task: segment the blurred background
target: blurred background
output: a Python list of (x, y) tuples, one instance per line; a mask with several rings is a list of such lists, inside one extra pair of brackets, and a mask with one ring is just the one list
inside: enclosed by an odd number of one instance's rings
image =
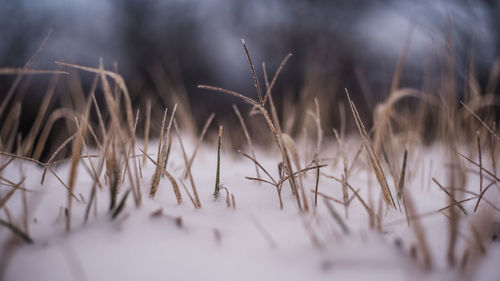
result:
[[(234, 90), (253, 98), (257, 97), (248, 63), (240, 39), (245, 38), (260, 78), (263, 82), (261, 63), (265, 61), (268, 75), (272, 75), (288, 52), (293, 54), (273, 91), (280, 116), (306, 110), (305, 104), (318, 96), (322, 109), (322, 121), (325, 128), (339, 127), (338, 103), (345, 102), (344, 88), (349, 89), (368, 125), (376, 103), (387, 98), (398, 60), (407, 41), (409, 46), (401, 77), (400, 87), (421, 88), (439, 83), (447, 66), (446, 58), (453, 58), (453, 73), (458, 95), (463, 95), (471, 68), (480, 88), (484, 89), (500, 51), (500, 4), (495, 0), (417, 1), (319, 0), (297, 1), (275, 0), (125, 0), (119, 1), (85, 0), (2, 0), (0, 6), (0, 67), (22, 67), (39, 46), (48, 32), (52, 32), (47, 44), (32, 66), (38, 69), (59, 69), (55, 61), (97, 67), (101, 56), (107, 69), (115, 70), (124, 77), (136, 108), (144, 108), (148, 98), (153, 104), (153, 128), (158, 128), (163, 109), (180, 100), (189, 105), (187, 112), (194, 120), (190, 130), (198, 130), (212, 111), (216, 113), (216, 122), (237, 123), (231, 104), (237, 104), (242, 112), (247, 113), (250, 108), (238, 99), (196, 88), (198, 84), (206, 84)], [(57, 86), (50, 107), (54, 108), (78, 102), (68, 100), (69, 92), (80, 91), (86, 96), (91, 87), (93, 74), (72, 72), (53, 81), (52, 75), (34, 75), (24, 76), (1, 119), (6, 120), (10, 107), (21, 104), (20, 133), (25, 134), (31, 127), (41, 102), (51, 81)], [(0, 95), (2, 102), (17, 76), (0, 76)], [(291, 125), (288, 131), (299, 132), (300, 125)], [(413, 28), (411, 39), (408, 32)]]

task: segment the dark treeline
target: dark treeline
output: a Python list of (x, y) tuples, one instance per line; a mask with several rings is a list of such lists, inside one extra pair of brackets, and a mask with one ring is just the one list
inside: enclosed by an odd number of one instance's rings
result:
[[(446, 55), (451, 55), (446, 43), (452, 44), (457, 89), (461, 93), (472, 59), (479, 84), (484, 87), (499, 50), (498, 32), (500, 24), (497, 16), (500, 9), (497, 1), (336, 1), (314, 0), (304, 1), (266, 0), (246, 1), (214, 0), (100, 1), (21, 0), (2, 2), (0, 10), (0, 62), (1, 67), (21, 67), (36, 49), (49, 30), (53, 30), (47, 46), (34, 64), (35, 68), (56, 69), (55, 60), (96, 67), (101, 56), (107, 69), (114, 69), (116, 63), (119, 72), (126, 80), (137, 106), (143, 106), (145, 99), (152, 98), (159, 108), (167, 106), (168, 100), (157, 97), (165, 94), (165, 81), (176, 91), (185, 91), (188, 95), (194, 116), (200, 125), (210, 112), (217, 111), (219, 120), (232, 113), (231, 104), (241, 102), (236, 99), (220, 96), (215, 97), (195, 87), (200, 83), (229, 88), (256, 98), (250, 71), (239, 38), (245, 38), (262, 79), (261, 62), (265, 61), (270, 76), (288, 52), (294, 55), (283, 72), (274, 92), (280, 109), (284, 99), (300, 102), (302, 95), (336, 96), (326, 102), (335, 103), (344, 98), (343, 89), (348, 88), (356, 99), (360, 100), (360, 109), (368, 117), (376, 103), (387, 95), (398, 59), (413, 25), (413, 30), (400, 86), (421, 88), (424, 75), (437, 78), (432, 83), (439, 83), (439, 75), (445, 71)], [(23, 106), (21, 133), (30, 127), (46, 88), (50, 81), (50, 76), (25, 77), (15, 97), (20, 98)], [(4, 97), (15, 77), (0, 77), (0, 96)], [(68, 78), (62, 77), (57, 88), (58, 96), (70, 90)], [(93, 75), (81, 74), (83, 89), (88, 92)], [(335, 125), (337, 116), (333, 112), (331, 124)], [(53, 106), (62, 104), (56, 99)]]

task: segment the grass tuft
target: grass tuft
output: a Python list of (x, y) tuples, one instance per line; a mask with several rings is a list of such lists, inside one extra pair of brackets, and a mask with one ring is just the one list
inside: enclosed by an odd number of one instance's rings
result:
[(370, 141), (369, 136), (367, 132), (356, 108), (346, 88), (346, 94), (357, 126), (361, 137), (363, 141), (365, 148), (369, 156), (370, 162), (374, 170), (383, 194), (383, 197), (387, 207), (396, 207), (389, 187), (378, 156)]

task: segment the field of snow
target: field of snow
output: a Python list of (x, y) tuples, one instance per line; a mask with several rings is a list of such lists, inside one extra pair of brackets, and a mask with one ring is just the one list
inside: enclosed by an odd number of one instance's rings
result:
[[(500, 211), (482, 200), (477, 212), (473, 211), (477, 198), (462, 203), (463, 210), (455, 206), (455, 213), (460, 217), (453, 266), (448, 263), (449, 220), (447, 211), (436, 211), (451, 204), (448, 197), (431, 178), (448, 187), (450, 166), (445, 147), (413, 147), (409, 149), (405, 184), (406, 198), (413, 203), (408, 225), (404, 208), (388, 209), (380, 198), (381, 191), (364, 149), (356, 161), (348, 182), (381, 220), (371, 227), (368, 213), (350, 189), (347, 193), (349, 202), (347, 209), (341, 203), (318, 196), (317, 208), (314, 203), (317, 169), (303, 173), (303, 185), (309, 204), (309, 211), (300, 211), (287, 181), (283, 186), (283, 207), (281, 211), (275, 187), (244, 178), (256, 176), (255, 166), (251, 161), (223, 146), (221, 157), (221, 183), (234, 197), (234, 203), (226, 200), (227, 193), (222, 189), (217, 200), (213, 196), (214, 191), (217, 151), (215, 145), (203, 144), (195, 160), (191, 171), (203, 206), (196, 210), (182, 187), (183, 204), (178, 205), (170, 182), (163, 176), (154, 199), (148, 196), (155, 167), (149, 160), (141, 167), (142, 206), (135, 208), (132, 197), (128, 196), (124, 209), (113, 220), (109, 212), (110, 189), (97, 190), (96, 208), (92, 207), (88, 221), (84, 224), (84, 215), (93, 182), (87, 159), (81, 160), (74, 192), (79, 201), (73, 199), (71, 230), (66, 233), (64, 211), (68, 198), (66, 189), (55, 176), (48, 172), (44, 185), (40, 184), (43, 168), (17, 158), (2, 171), (1, 176), (15, 183), (25, 178), (22, 186), (30, 191), (16, 191), (6, 205), (11, 221), (18, 226), (27, 225), (32, 244), (18, 242), (16, 247), (5, 243), (15, 237), (8, 228), (0, 228), (3, 280), (289, 280), (499, 280), (500, 244), (497, 237), (500, 233)], [(326, 175), (340, 178), (343, 172), (342, 160), (338, 159), (339, 147), (334, 143), (325, 143), (320, 163), (329, 165), (320, 169), (318, 188), (320, 193), (343, 201), (343, 185)], [(183, 178), (185, 167), (178, 143), (174, 141), (166, 169), (191, 192), (189, 180)], [(256, 158), (272, 176), (278, 178), (278, 153), (270, 148), (256, 151)], [(500, 206), (499, 187), (494, 178), (484, 174), (484, 186), (492, 185), (483, 197), (493, 205)], [(464, 161), (467, 173), (466, 189), (479, 194), (479, 168)], [(62, 181), (67, 182), (71, 166), (68, 161), (53, 168)], [(360, 141), (352, 139), (347, 143), (348, 163), (352, 164)], [(157, 144), (150, 144), (148, 152), (156, 158)], [(457, 200), (476, 196), (457, 191)], [(386, 170), (388, 183), (396, 197), (393, 180)], [(126, 176), (118, 197), (122, 196), (129, 183)], [(463, 148), (462, 153), (476, 159), (478, 154)], [(192, 141), (186, 147), (188, 154), (192, 153), (194, 146)], [(423, 246), (429, 249), (427, 265)], [(11, 158), (2, 156), (0, 163), (4, 163)], [(96, 167), (99, 158), (91, 158)], [(2, 198), (8, 189), (3, 185)], [(490, 162), (484, 154), (483, 164)], [(261, 170), (260, 177), (267, 179)]]

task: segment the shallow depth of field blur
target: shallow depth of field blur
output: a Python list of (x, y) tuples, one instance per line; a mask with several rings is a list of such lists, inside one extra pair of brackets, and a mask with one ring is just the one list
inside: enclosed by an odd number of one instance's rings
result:
[(168, 280), (334, 280), (495, 280), (500, 273), (496, 263), (500, 257), (500, 158), (498, 122), (500, 118), (500, 3), (496, 1), (321, 1), (249, 1), (209, 0), (97, 1), (23, 0), (0, 4), (0, 280)]

